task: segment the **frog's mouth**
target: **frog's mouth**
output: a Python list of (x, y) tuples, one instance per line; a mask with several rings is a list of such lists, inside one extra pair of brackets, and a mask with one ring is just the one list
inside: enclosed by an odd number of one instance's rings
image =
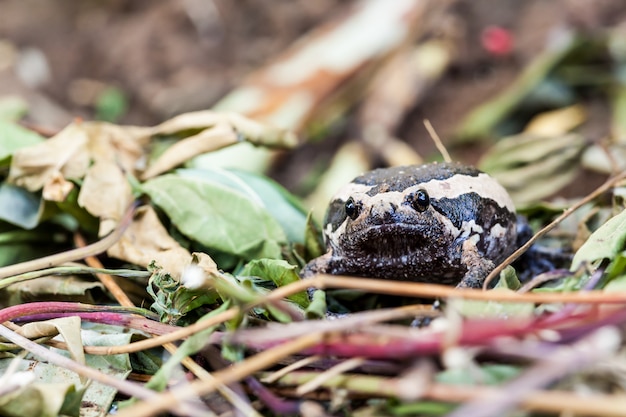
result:
[(441, 239), (430, 236), (429, 229), (423, 226), (408, 224), (400, 224), (396, 223), (371, 226), (365, 229), (357, 231), (353, 231), (351, 238), (346, 243), (354, 250), (363, 254), (369, 254), (377, 258), (392, 257), (398, 257), (404, 255), (420, 253), (431, 251), (440, 245)]

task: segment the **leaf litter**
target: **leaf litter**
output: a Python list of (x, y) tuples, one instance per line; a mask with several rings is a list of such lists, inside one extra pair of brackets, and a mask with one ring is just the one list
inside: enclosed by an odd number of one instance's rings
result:
[[(449, 66), (450, 41), (423, 44), (410, 25), (442, 12), (443, 4), (419, 7), (400, 1), (395, 14), (379, 15), (400, 35), (352, 56), (348, 67), (320, 61), (331, 72), (301, 72), (298, 79), (275, 77), (328, 47), (324, 38), (337, 39), (329, 25), (253, 76), (218, 107), (237, 112), (204, 111), (182, 114), (151, 128), (78, 120), (47, 140), (12, 122), (2, 121), (0, 138), (7, 172), (0, 196), (24, 208), (0, 213), (5, 248), (19, 232), (31, 238), (24, 241), (34, 247), (44, 235), (59, 254), (45, 257), (33, 250), (30, 261), (18, 265), (7, 255), (0, 257), (4, 304), (1, 329), (5, 390), (0, 397), (0, 413), (8, 415), (106, 415), (114, 403), (120, 416), (207, 415), (219, 408), (214, 392), (228, 399), (230, 410), (248, 415), (286, 414), (498, 416), (513, 412), (524, 415), (573, 413), (578, 415), (625, 416), (622, 331), (625, 324), (624, 262), (623, 177), (618, 156), (623, 142), (621, 90), (610, 102), (614, 111), (610, 136), (593, 144), (580, 128), (594, 116), (586, 111), (583, 96), (570, 103), (581, 83), (570, 80), (572, 65), (596, 65), (580, 52), (586, 40), (569, 34), (540, 53), (510, 88), (466, 117), (450, 145), (489, 143), (480, 165), (508, 187), (520, 209), (538, 229), (558, 217), (558, 210), (541, 204), (578, 180), (580, 173), (595, 167), (614, 176), (583, 198), (552, 203), (568, 209), (559, 220), (571, 215), (574, 207), (587, 207), (588, 216), (577, 222), (550, 223), (551, 235), (574, 259), (522, 291), (514, 268), (492, 274), (501, 281), (494, 290), (456, 290), (447, 286), (321, 275), (302, 282), (297, 269), (320, 250), (319, 228), (304, 207), (322, 206), (336, 184), (380, 161), (394, 163), (404, 147), (394, 133), (411, 105), (420, 101)], [(306, 206), (277, 183), (247, 169), (244, 157), (234, 169), (217, 163), (225, 147), (238, 156), (243, 142), (264, 150), (269, 165), (277, 162), (275, 150), (298, 146), (294, 133), (311, 136), (315, 119), (319, 137), (347, 109), (362, 101), (358, 139), (347, 144), (328, 165), (322, 188), (310, 193)], [(293, 106), (300, 114), (280, 113), (283, 108), (232, 99), (262, 85), (264, 94), (290, 103), (314, 81), (323, 86), (305, 108)], [(367, 66), (392, 75), (408, 66), (413, 89), (404, 89), (365, 77), (372, 86), (370, 96), (343, 87)], [(523, 115), (546, 86), (566, 89), (565, 101), (549, 111), (536, 105), (533, 119)], [(340, 21), (346, 34), (376, 15), (377, 7), (365, 1)], [(26, 302), (8, 291), (19, 283), (40, 281), (39, 302)], [(362, 293), (410, 298), (407, 305), (379, 308), (383, 303)], [(433, 69), (410, 64), (407, 58), (429, 53), (439, 57)], [(326, 310), (343, 297), (347, 313), (325, 320)], [(64, 289), (65, 276), (80, 276), (86, 284)], [(604, 38), (606, 50), (616, 50), (617, 28)], [(416, 302), (438, 298), (441, 308)], [(622, 56), (613, 52), (612, 64), (623, 66)], [(410, 327), (416, 316), (425, 319), (420, 327)], [(572, 244), (584, 228), (583, 245)], [(539, 244), (549, 242), (543, 232), (536, 235)], [(386, 97), (396, 101), (381, 113)], [(102, 280), (101, 284), (85, 279), (90, 273)], [(87, 257), (89, 266), (70, 263)], [(415, 153), (410, 160), (432, 159)], [(267, 80), (282, 84), (273, 90)], [(84, 233), (92, 243), (80, 243)], [(609, 221), (590, 222), (593, 216)]]

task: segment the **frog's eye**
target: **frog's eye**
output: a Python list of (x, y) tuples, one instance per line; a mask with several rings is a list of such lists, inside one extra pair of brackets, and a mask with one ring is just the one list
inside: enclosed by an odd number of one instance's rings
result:
[(357, 218), (360, 212), (360, 205), (356, 203), (352, 197), (349, 197), (345, 204), (345, 214), (353, 220)]
[(416, 211), (420, 212), (424, 212), (428, 208), (430, 201), (427, 191), (423, 189), (420, 189), (415, 192), (407, 196), (407, 201)]

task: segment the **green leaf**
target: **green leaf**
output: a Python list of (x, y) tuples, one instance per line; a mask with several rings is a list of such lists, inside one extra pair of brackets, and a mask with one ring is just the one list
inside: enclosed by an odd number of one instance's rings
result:
[(312, 299), (306, 311), (306, 315), (308, 319), (314, 319), (321, 318), (325, 317), (327, 310), (326, 295), (323, 290), (315, 290), (313, 293)]
[[(81, 397), (84, 404), (88, 403), (101, 410), (108, 410), (116, 393), (116, 389), (97, 382), (90, 382), (86, 388), (75, 388), (82, 385), (77, 374), (73, 372), (37, 359), (25, 358), (27, 359), (0, 359), (0, 374), (5, 374), (10, 364), (14, 360), (19, 361), (17, 371), (29, 374), (34, 378), (34, 382), (26, 387), (23, 396), (12, 398), (8, 396), (0, 396), (0, 414), (23, 417), (38, 416), (57, 416), (63, 414), (78, 416), (78, 408), (81, 404), (77, 397)], [(77, 341), (70, 342), (82, 350), (82, 343), (79, 347), (81, 339), (86, 346), (120, 346), (130, 343), (133, 332), (120, 333), (119, 327), (106, 325), (86, 325), (90, 327), (76, 335)], [(126, 378), (131, 371), (129, 359), (127, 353), (118, 355), (85, 355), (85, 365), (120, 379)], [(63, 323), (67, 319), (56, 319), (55, 323)], [(57, 351), (62, 354), (69, 355), (64, 351)]]
[[(487, 317), (502, 318), (527, 318), (533, 316), (535, 307), (530, 303), (523, 303), (505, 302), (489, 301), (461, 299), (451, 301), (450, 305), (464, 317), (470, 317), (483, 318)], [(492, 291), (512, 291), (503, 289), (495, 289)]]
[(603, 259), (613, 259), (625, 248), (626, 236), (626, 209), (619, 214), (616, 215), (595, 231), (579, 249), (574, 256), (570, 270), (574, 271), (584, 262), (592, 263), (592, 262)]
[(211, 249), (238, 256), (247, 260), (259, 258), (281, 258), (281, 245), (285, 244), (287, 239), (281, 226), (260, 203), (252, 201), (239, 193), (221, 185), (196, 178), (182, 177), (175, 175), (165, 175), (150, 180), (144, 184), (144, 190), (156, 205), (166, 213), (174, 225), (185, 235)]
[(4, 166), (8, 166), (9, 158), (16, 150), (37, 144), (45, 140), (44, 138), (33, 132), (20, 126), (0, 118), (0, 165)]
[[(4, 416), (17, 417), (55, 417), (59, 415), (64, 405), (64, 399), (77, 391), (73, 384), (60, 381), (52, 382), (46, 383), (33, 383), (0, 397), (0, 414)], [(69, 411), (66, 406), (64, 410), (72, 416), (79, 416), (79, 411), (78, 407)]]
[(306, 220), (306, 213), (296, 198), (280, 185), (267, 177), (233, 169), (205, 168), (203, 169), (183, 169), (175, 171), (182, 177), (200, 179), (204, 181), (220, 184), (234, 191), (238, 191), (244, 196), (254, 202), (262, 205), (282, 227), (290, 242), (303, 243)]
[(28, 103), (21, 97), (14, 95), (9, 95), (7, 96), (0, 97), (0, 120), (12, 121), (16, 121), (20, 119), (25, 116), (28, 110)]
[(204, 289), (188, 289), (177, 279), (173, 278), (170, 274), (166, 273), (159, 267), (152, 264), (148, 267), (153, 274), (149, 280), (147, 291), (154, 301), (150, 308), (158, 313), (162, 322), (176, 323), (184, 316), (193, 310), (201, 306), (216, 303), (219, 294), (215, 291)]
[[(39, 257), (41, 256), (41, 248), (35, 243), (22, 242), (18, 241), (14, 243), (6, 242), (0, 243), (0, 266), (5, 266), (10, 265)], [(0, 234), (2, 240), (7, 239), (18, 234), (18, 232), (8, 232)]]
[(95, 111), (96, 119), (111, 122), (115, 122), (127, 112), (128, 108), (128, 100), (125, 94), (120, 89), (113, 87), (108, 87), (102, 91), (102, 92), (97, 98), (95, 105)]
[(312, 212), (307, 216), (305, 234), (305, 241), (306, 255), (311, 259), (318, 257), (325, 253), (326, 249), (324, 242), (323, 235), (321, 231), (319, 226), (313, 217)]
[(473, 385), (479, 382), (485, 385), (496, 385), (501, 384), (514, 378), (519, 375), (521, 368), (509, 365), (484, 365), (477, 369), (473, 368), (469, 369), (457, 368), (448, 369), (437, 374), (435, 378), (437, 382), (446, 384), (463, 385)]
[[(177, 348), (175, 352), (161, 367), (145, 386), (148, 388), (154, 389), (161, 392), (167, 385), (174, 372), (181, 369), (179, 365), (182, 360), (186, 357), (195, 354), (206, 346), (207, 339), (218, 325), (210, 327), (192, 335), (187, 339)], [(203, 316), (198, 322), (204, 320), (221, 313), (230, 307), (230, 303), (225, 303), (218, 308)]]
[[(259, 277), (266, 280), (272, 281), (278, 288), (301, 280), (296, 271), (297, 267), (283, 260), (265, 259), (260, 259), (249, 262), (238, 275), (243, 276)], [(309, 305), (309, 300), (305, 291), (289, 296), (288, 299), (305, 308)]]
[(4, 183), (0, 185), (0, 219), (25, 229), (32, 229), (38, 225), (41, 214), (43, 210), (43, 205), (40, 197), (22, 188)]
[(454, 404), (431, 401), (420, 401), (413, 403), (403, 403), (390, 407), (389, 414), (395, 416), (431, 416), (431, 415), (435, 416), (444, 415), (453, 411), (456, 406)]
[(507, 289), (515, 291), (521, 288), (521, 284), (514, 268), (509, 265), (500, 273), (499, 280), (495, 288), (500, 289)]

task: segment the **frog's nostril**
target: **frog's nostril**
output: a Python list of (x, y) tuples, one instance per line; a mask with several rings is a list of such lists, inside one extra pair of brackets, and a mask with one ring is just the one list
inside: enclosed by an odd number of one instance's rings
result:
[(373, 224), (379, 225), (393, 223), (395, 220), (395, 215), (397, 208), (397, 204), (381, 201), (371, 207), (370, 214), (370, 218)]

